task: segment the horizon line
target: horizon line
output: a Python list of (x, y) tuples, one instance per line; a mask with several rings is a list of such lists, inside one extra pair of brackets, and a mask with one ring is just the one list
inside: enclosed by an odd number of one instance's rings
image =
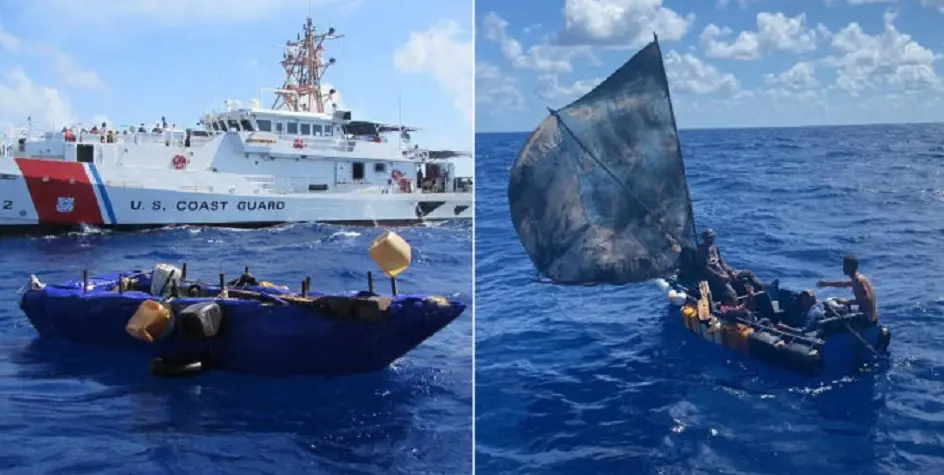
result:
[[(835, 124), (822, 124), (788, 125), (752, 126), (728, 126), (684, 127), (677, 128), (681, 131), (735, 130), (781, 129), (814, 128), (827, 128), (879, 126), (924, 125), (944, 125), (944, 121), (917, 121), (915, 122), (885, 122), (863, 123)], [(505, 134), (530, 133), (534, 130), (495, 130), (491, 131), (485, 130), (476, 130), (476, 135), (481, 134)]]

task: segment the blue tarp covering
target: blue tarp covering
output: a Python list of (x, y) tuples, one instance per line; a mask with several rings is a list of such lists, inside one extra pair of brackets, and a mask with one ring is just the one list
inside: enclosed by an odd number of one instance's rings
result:
[[(48, 285), (41, 290), (29, 290), (23, 296), (20, 306), (40, 335), (82, 343), (133, 350), (156, 356), (166, 356), (185, 351), (199, 351), (209, 354), (219, 369), (270, 375), (307, 374), (335, 375), (379, 370), (401, 357), (454, 320), (464, 311), (464, 304), (450, 301), (445, 307), (428, 300), (425, 295), (399, 295), (394, 298), (383, 322), (369, 322), (321, 315), (317, 310), (296, 305), (272, 305), (271, 301), (201, 298), (179, 298), (171, 300), (173, 314), (192, 304), (203, 301), (217, 301), (225, 317), (220, 332), (215, 338), (200, 342), (187, 341), (178, 331), (151, 345), (129, 336), (124, 326), (145, 300), (162, 300), (140, 290), (129, 290), (121, 294), (112, 290), (117, 284), (118, 272), (107, 275), (88, 279), (95, 287), (83, 294), (81, 281), (73, 281), (61, 286)], [(277, 289), (245, 286), (243, 290), (283, 293)], [(149, 275), (138, 276), (141, 288), (148, 288)]]
[(539, 272), (558, 283), (573, 284), (638, 282), (661, 276), (675, 267), (682, 247), (691, 246), (694, 227), (690, 200), (659, 43), (654, 41), (639, 52), (609, 78), (583, 97), (546, 118), (529, 138), (513, 165), (509, 187), (509, 201), (512, 220), (523, 246)]

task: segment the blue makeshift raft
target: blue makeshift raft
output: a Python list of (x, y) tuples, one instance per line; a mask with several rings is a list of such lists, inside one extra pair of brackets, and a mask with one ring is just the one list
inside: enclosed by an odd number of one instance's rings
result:
[(802, 322), (799, 293), (780, 287), (777, 281), (752, 296), (745, 296), (751, 306), (750, 319), (725, 317), (720, 310), (720, 304), (712, 299), (706, 281), (694, 286), (675, 276), (668, 279), (669, 317), (681, 322), (685, 329), (707, 341), (773, 366), (800, 374), (828, 379), (834, 379), (849, 375), (865, 365), (875, 363), (886, 356), (891, 339), (891, 332), (887, 327), (869, 319), (864, 314), (830, 299), (822, 302), (827, 318), (818, 323), (814, 332), (778, 328), (774, 322)]
[[(222, 274), (218, 285), (186, 280), (186, 264), (179, 281), (173, 279), (170, 291), (153, 292), (152, 278), (157, 270), (120, 272), (69, 282), (64, 285), (46, 285), (33, 275), (19, 305), (41, 336), (59, 338), (79, 343), (131, 350), (153, 356), (151, 371), (157, 375), (172, 376), (196, 374), (211, 369), (271, 375), (314, 374), (332, 376), (381, 370), (407, 353), (457, 318), (466, 309), (464, 304), (439, 297), (418, 294), (383, 296), (373, 293), (373, 278), (369, 277), (371, 290), (346, 294), (325, 294), (308, 291), (310, 280), (302, 282), (302, 292), (291, 292), (285, 287), (257, 281), (246, 272), (241, 279), (227, 284)], [(133, 336), (126, 326), (137, 312), (148, 305), (166, 310), (171, 319), (165, 329), (151, 341)]]

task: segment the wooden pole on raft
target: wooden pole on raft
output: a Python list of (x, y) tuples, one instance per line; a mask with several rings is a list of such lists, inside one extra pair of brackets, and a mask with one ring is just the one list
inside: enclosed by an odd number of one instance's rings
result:
[(305, 297), (309, 297), (311, 290), (311, 278), (310, 276), (306, 276), (305, 281)]
[(88, 270), (86, 269), (84, 270), (83, 271), (83, 279), (82, 277), (83, 283), (83, 294), (87, 294), (88, 288)]
[(391, 287), (392, 295), (395, 296), (398, 294), (398, 290), (396, 277), (391, 277), (390, 279), (391, 283)]
[(224, 272), (219, 274), (219, 279), (220, 291), (222, 292), (226, 290), (225, 276)]
[(184, 263), (182, 264), (181, 281), (185, 281), (187, 276), (187, 263)]
[(124, 277), (122, 273), (118, 273), (118, 292), (119, 294), (123, 294), (124, 288)]
[(374, 283), (372, 271), (368, 271), (367, 275), (368, 277), (368, 291), (372, 294), (374, 294)]
[(175, 298), (179, 297), (179, 291), (178, 287), (177, 282), (176, 280), (172, 280), (171, 283), (171, 296)]

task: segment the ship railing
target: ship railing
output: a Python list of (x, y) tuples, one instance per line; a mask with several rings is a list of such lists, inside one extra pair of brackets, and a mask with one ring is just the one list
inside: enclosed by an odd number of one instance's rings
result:
[(278, 143), (300, 150), (318, 150), (335, 151), (352, 153), (357, 141), (347, 139), (337, 136), (322, 136), (308, 137), (303, 139), (296, 146), (296, 138), (281, 136), (278, 139)]

